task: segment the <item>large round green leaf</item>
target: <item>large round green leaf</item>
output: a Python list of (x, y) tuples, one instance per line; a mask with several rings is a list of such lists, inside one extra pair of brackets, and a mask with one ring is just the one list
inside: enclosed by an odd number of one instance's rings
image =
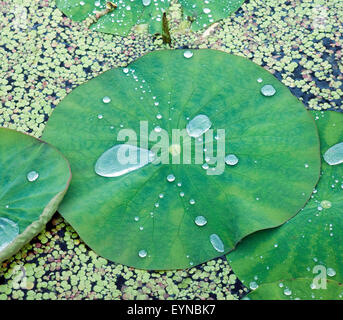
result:
[(15, 253), (25, 244), (41, 231), (54, 213), (62, 199), (69, 185), (71, 174), (68, 162), (57, 149), (43, 142), (28, 135), (4, 128), (0, 128), (0, 247), (0, 262), (8, 258)]
[[(201, 263), (231, 250), (237, 242), (247, 235), (258, 230), (278, 226), (296, 214), (309, 198), (318, 179), (320, 166), (318, 137), (313, 119), (289, 90), (264, 69), (246, 59), (217, 51), (207, 50), (194, 51), (192, 55), (188, 50), (153, 52), (136, 61), (127, 68), (110, 70), (77, 88), (60, 103), (52, 115), (45, 129), (43, 137), (58, 147), (69, 159), (74, 177), (69, 191), (59, 210), (91, 248), (108, 259), (128, 265), (148, 269), (169, 269), (184, 268)], [(200, 114), (208, 116), (214, 130), (224, 129), (226, 134), (225, 145), (226, 153), (236, 154), (240, 162), (234, 166), (226, 166), (221, 175), (208, 175), (202, 164), (194, 164), (195, 149), (193, 137), (187, 140), (192, 142), (192, 164), (150, 164), (122, 176), (109, 178), (97, 175), (94, 168), (99, 157), (107, 150), (117, 144), (118, 133), (124, 128), (133, 129), (138, 135), (141, 121), (148, 121), (150, 131), (159, 127), (166, 129), (171, 138), (172, 129), (185, 129), (190, 120)], [(196, 216), (205, 216), (207, 223), (203, 228), (195, 225)], [(260, 90), (268, 87), (276, 90), (275, 96), (264, 96)], [(141, 249), (147, 252), (146, 258), (140, 258), (138, 254)], [(167, 178), (171, 173), (177, 178), (169, 183)], [(213, 142), (216, 151), (217, 140), (212, 138), (206, 146)], [(178, 149), (174, 145), (170, 150), (172, 154)], [(151, 140), (148, 146), (150, 150), (154, 144)], [(221, 244), (216, 235), (222, 240)]]
[[(343, 267), (342, 263), (343, 255), (342, 245), (343, 241), (343, 164), (331, 166), (322, 160), (322, 175), (311, 199), (303, 210), (288, 222), (277, 229), (262, 231), (250, 236), (242, 241), (235, 250), (228, 255), (228, 259), (238, 277), (247, 285), (255, 289), (249, 296), (254, 299), (343, 299)], [(332, 112), (313, 112), (319, 130), (322, 156), (331, 146), (343, 141), (343, 114)]]
[[(135, 25), (148, 24), (149, 32), (153, 34), (162, 32), (162, 21), (163, 13), (167, 11), (171, 2), (170, 0), (151, 0), (149, 5), (149, 0), (138, 0), (134, 1), (130, 0), (116, 1), (112, 1), (118, 8), (106, 11), (107, 0), (57, 0), (56, 2), (59, 9), (70, 18), (76, 21), (83, 21), (94, 30), (106, 33), (125, 35), (128, 34)], [(210, 0), (206, 2), (199, 0), (179, 0), (186, 17), (190, 17), (193, 22), (192, 29), (197, 30), (209, 25), (216, 21), (226, 17), (233, 13), (240, 7), (244, 0)]]

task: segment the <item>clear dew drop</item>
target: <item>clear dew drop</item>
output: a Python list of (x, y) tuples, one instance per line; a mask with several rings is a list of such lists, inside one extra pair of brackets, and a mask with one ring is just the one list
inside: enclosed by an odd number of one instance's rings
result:
[(197, 216), (195, 219), (195, 224), (198, 226), (205, 226), (207, 223), (207, 221), (205, 217), (203, 216)]
[(195, 200), (194, 199), (190, 199), (189, 202), (192, 206), (193, 205), (195, 204)]
[(39, 177), (39, 176), (38, 172), (34, 171), (30, 171), (27, 175), (27, 179), (29, 182), (33, 182), (37, 180)]
[(147, 251), (143, 249), (144, 250), (140, 250), (138, 254), (140, 258), (145, 258), (147, 255)]
[(205, 14), (209, 14), (211, 11), (212, 10), (208, 8), (204, 8), (203, 11)]
[(158, 133), (162, 131), (162, 128), (158, 126), (157, 125), (154, 129), (154, 131)]
[(292, 292), (289, 288), (285, 288), (287, 289), (284, 289), (284, 293), (286, 296), (290, 296), (292, 293)]
[(155, 153), (149, 150), (126, 144), (120, 144), (112, 147), (103, 153), (98, 159), (95, 165), (95, 172), (99, 175), (105, 177), (118, 177), (138, 169), (146, 165), (151, 162), (155, 159)]
[(184, 197), (185, 193), (184, 195), (184, 192), (180, 192), (179, 196), (180, 194), (180, 197)]
[(258, 288), (258, 284), (254, 281), (252, 282), (251, 283), (250, 281), (249, 286), (251, 290), (256, 290)]
[(262, 78), (258, 78), (257, 81), (258, 83), (262, 83), (263, 81), (263, 79)]
[(227, 154), (229, 155), (226, 155), (225, 159), (225, 163), (228, 165), (232, 166), (236, 165), (239, 161), (239, 160), (236, 155), (232, 154)]
[(218, 235), (216, 234), (211, 234), (210, 237), (210, 241), (214, 249), (219, 252), (224, 252), (224, 245), (222, 241)]
[(189, 121), (186, 127), (187, 132), (189, 136), (196, 138), (200, 137), (202, 135), (209, 130), (212, 124), (209, 118), (205, 115), (198, 115), (193, 118), (193, 119)]
[(184, 57), (188, 59), (192, 57), (193, 56), (193, 52), (189, 50), (186, 50), (184, 53)]
[(129, 71), (129, 69), (128, 68), (124, 68), (123, 71), (123, 73), (127, 74)]
[(325, 152), (324, 156), (323, 156), (325, 161), (330, 165), (337, 165), (343, 163), (343, 142), (341, 142), (331, 147)]
[(266, 85), (261, 88), (261, 93), (265, 96), (269, 96), (267, 97), (274, 96), (276, 92), (275, 88), (271, 85)]
[(335, 276), (336, 275), (336, 271), (332, 268), (327, 268), (327, 275), (331, 277)]
[(175, 176), (173, 174), (169, 174), (167, 177), (167, 181), (170, 182), (176, 181), (175, 180)]
[(151, 4), (151, 0), (142, 0), (142, 4), (145, 6), (149, 6)]
[(9, 219), (0, 217), (0, 252), (10, 244), (19, 234), (19, 226), (13, 221)]
[(204, 170), (208, 170), (209, 168), (209, 167), (208, 163), (204, 163), (202, 166), (202, 167)]
[(107, 104), (110, 102), (111, 102), (111, 101), (110, 97), (106, 96), (104, 98), (103, 96), (103, 101), (106, 105)]
[(136, 222), (139, 221), (139, 217), (137, 215), (134, 219)]

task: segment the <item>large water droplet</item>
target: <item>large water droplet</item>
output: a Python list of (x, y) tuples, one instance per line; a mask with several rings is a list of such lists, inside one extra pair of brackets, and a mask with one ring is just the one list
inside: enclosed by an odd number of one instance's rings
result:
[(274, 87), (271, 85), (266, 85), (261, 88), (261, 92), (264, 96), (268, 96), (269, 97), (275, 95), (276, 91)]
[(216, 234), (211, 234), (210, 237), (210, 241), (215, 250), (219, 252), (224, 252), (224, 245), (222, 241), (218, 235)]
[(323, 157), (324, 157), (324, 160), (330, 165), (337, 165), (343, 163), (343, 142), (342, 142), (333, 146), (326, 151)]
[(251, 290), (256, 290), (258, 288), (258, 284), (254, 281), (252, 282), (250, 282), (249, 286)]
[(167, 181), (170, 182), (176, 181), (175, 180), (175, 176), (173, 174), (169, 174), (167, 177)]
[(198, 226), (203, 226), (207, 224), (207, 221), (205, 217), (203, 216), (197, 216), (195, 219), (195, 224)]
[(19, 226), (13, 221), (9, 219), (0, 217), (0, 251), (7, 247), (19, 234)]
[(192, 57), (193, 56), (193, 52), (189, 50), (188, 50), (184, 52), (184, 57), (188, 59)]
[(287, 289), (284, 289), (284, 294), (288, 296), (289, 296), (293, 293), (292, 292), (289, 288), (285, 288)]
[(327, 275), (331, 277), (335, 276), (336, 275), (336, 271), (332, 268), (327, 268)]
[(103, 153), (98, 159), (95, 165), (95, 172), (99, 175), (105, 177), (117, 177), (138, 169), (146, 165), (151, 162), (155, 160), (155, 153), (149, 150), (130, 145), (124, 144), (120, 144), (114, 146)]
[(236, 155), (232, 154), (228, 154), (225, 158), (225, 162), (228, 166), (229, 165), (233, 166), (237, 164), (239, 160)]
[(189, 136), (196, 138), (200, 137), (202, 135), (209, 130), (212, 124), (209, 118), (205, 115), (197, 115), (187, 124), (186, 129)]
[(39, 177), (39, 176), (38, 172), (34, 171), (30, 171), (27, 175), (27, 179), (29, 182), (33, 182), (37, 180)]
[(110, 102), (111, 100), (108, 96), (104, 96), (106, 97), (103, 97), (103, 102), (106, 104)]
[(140, 250), (138, 254), (140, 256), (138, 257), (145, 258), (147, 255), (147, 251), (143, 249), (144, 250)]

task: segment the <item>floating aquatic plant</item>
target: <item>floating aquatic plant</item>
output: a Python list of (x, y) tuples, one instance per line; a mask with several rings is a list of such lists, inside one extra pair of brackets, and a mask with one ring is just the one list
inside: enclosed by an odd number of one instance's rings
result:
[[(343, 213), (343, 164), (332, 166), (322, 160), (322, 175), (309, 201), (303, 210), (285, 224), (278, 228), (259, 232), (244, 239), (233, 252), (228, 255), (228, 260), (237, 276), (249, 287), (253, 290), (248, 296), (253, 299), (343, 299), (342, 283), (343, 279), (343, 269), (341, 257), (343, 253), (342, 248), (343, 237), (342, 233), (343, 225), (342, 217)], [(315, 117), (319, 131), (322, 155), (324, 155), (328, 148), (343, 140), (343, 113), (329, 112), (312, 112)], [(251, 287), (249, 284), (254, 281), (258, 284), (258, 288)]]
[[(71, 187), (59, 210), (91, 248), (108, 259), (128, 265), (146, 269), (173, 269), (190, 267), (228, 252), (244, 237), (259, 230), (278, 226), (294, 216), (304, 205), (310, 196), (319, 176), (319, 144), (313, 120), (303, 106), (283, 85), (264, 69), (246, 59), (217, 51), (207, 50), (192, 51), (192, 55), (185, 57), (186, 50), (152, 52), (127, 67), (108, 71), (77, 88), (58, 105), (47, 125), (43, 137), (62, 151), (70, 161), (73, 174)], [(172, 160), (185, 157), (184, 147), (172, 141), (173, 129), (185, 130), (185, 145), (192, 145), (191, 162), (158, 164), (153, 157), (143, 165), (128, 171), (134, 152), (122, 162), (117, 154), (126, 155), (128, 150), (139, 150), (128, 146), (140, 147), (158, 154), (153, 148), (156, 142), (164, 137), (170, 140), (170, 147), (159, 156)], [(261, 94), (261, 88), (267, 84), (274, 88), (275, 93), (272, 97)], [(209, 149), (220, 151), (217, 146), (224, 141), (225, 154), (208, 156)], [(140, 133), (142, 129), (142, 122), (147, 124), (154, 142)], [(113, 172), (104, 176), (96, 169), (100, 166)], [(211, 174), (221, 163), (224, 171), (218, 175)], [(124, 140), (133, 132), (138, 133), (128, 141)], [(229, 153), (237, 158), (225, 158)], [(144, 156), (148, 159), (150, 152), (146, 151)], [(193, 162), (199, 156), (201, 163)], [(114, 157), (104, 156), (107, 152)]]
[(0, 262), (8, 258), (16, 252), (42, 230), (51, 217), (55, 212), (65, 193), (68, 187), (71, 176), (69, 166), (67, 160), (53, 147), (28, 135), (4, 128), (0, 128), (0, 175), (1, 179), (0, 192)]

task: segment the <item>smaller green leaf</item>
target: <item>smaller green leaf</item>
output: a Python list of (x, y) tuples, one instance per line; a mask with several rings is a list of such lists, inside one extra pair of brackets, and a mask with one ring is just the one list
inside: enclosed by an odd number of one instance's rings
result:
[[(306, 206), (296, 216), (280, 227), (255, 233), (242, 241), (228, 256), (228, 260), (236, 274), (244, 284), (254, 290), (248, 297), (252, 299), (343, 299), (343, 267), (342, 262), (343, 252), (342, 248), (343, 236), (342, 232), (343, 226), (343, 164), (329, 165), (323, 159), (321, 178)], [(326, 112), (313, 112), (319, 131), (322, 156), (333, 146), (343, 140), (343, 113), (328, 111)]]
[(56, 210), (68, 188), (71, 177), (70, 167), (67, 161), (59, 151), (46, 143), (25, 134), (4, 128), (0, 128), (0, 242), (0, 262), (8, 258), (16, 252), (42, 230)]

